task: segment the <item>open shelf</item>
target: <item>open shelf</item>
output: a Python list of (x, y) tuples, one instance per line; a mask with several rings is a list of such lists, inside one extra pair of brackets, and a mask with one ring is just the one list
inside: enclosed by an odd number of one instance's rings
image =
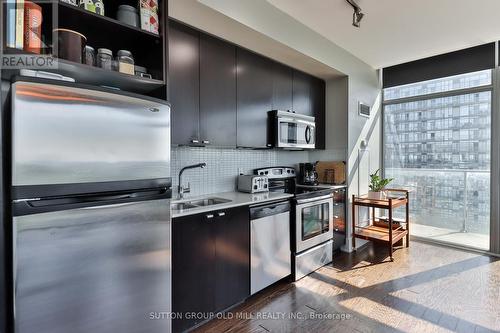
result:
[[(129, 50), (133, 55), (136, 65), (145, 67), (155, 80), (164, 81), (164, 76), (165, 52), (163, 35), (157, 35), (123, 23), (111, 17), (98, 15), (80, 8), (59, 1), (58, 6), (58, 27), (76, 31), (87, 37), (87, 45), (91, 46), (95, 49), (96, 53), (99, 48), (106, 48), (111, 50), (116, 57), (118, 50)], [(105, 8), (114, 15), (113, 9), (109, 6)]]
[[(90, 85), (110, 87), (139, 94), (154, 95), (160, 94), (160, 90), (164, 88), (165, 84), (163, 81), (141, 77), (103, 69), (73, 62), (61, 59), (58, 59), (58, 64), (57, 68), (51, 69), (43, 69), (43, 71), (51, 72), (74, 78), (76, 82)], [(10, 80), (15, 76), (20, 74), (19, 70), (9, 69), (4, 69), (2, 72), (2, 79)]]
[[(380, 241), (389, 242), (389, 230), (383, 227), (371, 225), (371, 226), (362, 227), (358, 226), (355, 229), (355, 237), (356, 237), (368, 240)], [(403, 229), (394, 229), (392, 233), (392, 244), (396, 243), (400, 240), (407, 235), (407, 231)]]
[[(43, 52), (51, 55), (53, 40), (52, 29), (55, 27), (77, 31), (87, 37), (87, 45), (93, 47), (96, 53), (99, 48), (106, 48), (111, 50), (114, 57), (119, 50), (127, 50), (132, 53), (135, 65), (145, 67), (152, 79), (107, 70), (58, 58), (58, 66), (54, 68), (41, 70), (55, 73), (74, 78), (77, 82), (91, 85), (112, 87), (123, 90), (162, 98), (166, 98), (166, 58), (167, 54), (166, 29), (167, 12), (163, 1), (159, 0), (160, 35), (143, 30), (139, 27), (130, 26), (115, 19), (118, 6), (124, 4), (136, 6), (138, 1), (134, 0), (110, 1), (105, 3), (105, 16), (96, 14), (79, 7), (59, 1), (53, 2), (48, 2), (33, 0), (42, 7), (43, 18), (42, 29), (43, 41), (50, 47)], [(19, 70), (3, 70), (2, 79), (9, 79), (19, 74)], [(13, 54), (27, 54), (22, 50), (11, 49), (6, 52)]]
[[(80, 27), (84, 24), (91, 24), (97, 28), (108, 28), (117, 33), (127, 33), (129, 38), (134, 37), (148, 38), (152, 40), (159, 40), (161, 37), (161, 30), (160, 35), (149, 32), (138, 27), (131, 26), (111, 17), (93, 13), (82, 8), (63, 2), (58, 2), (59, 10), (59, 24), (61, 24), (61, 18), (63, 22), (72, 21), (73, 25)], [(107, 6), (106, 11), (107, 13)]]

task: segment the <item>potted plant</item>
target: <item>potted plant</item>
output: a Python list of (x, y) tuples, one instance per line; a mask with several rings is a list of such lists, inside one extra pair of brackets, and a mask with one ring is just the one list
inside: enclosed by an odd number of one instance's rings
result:
[(393, 178), (389, 178), (389, 179), (381, 177), (378, 174), (380, 170), (379, 168), (375, 173), (370, 175), (370, 182), (369, 189), (368, 198), (373, 199), (381, 199), (385, 198), (385, 194), (383, 190), (388, 184), (394, 180)]

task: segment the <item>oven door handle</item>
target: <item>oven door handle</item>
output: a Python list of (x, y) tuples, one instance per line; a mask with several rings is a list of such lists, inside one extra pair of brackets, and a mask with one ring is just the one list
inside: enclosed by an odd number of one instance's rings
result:
[(297, 204), (301, 204), (318, 201), (325, 199), (329, 199), (334, 197), (333, 196), (332, 194), (328, 194), (328, 195), (318, 197), (303, 199), (299, 199), (297, 200)]

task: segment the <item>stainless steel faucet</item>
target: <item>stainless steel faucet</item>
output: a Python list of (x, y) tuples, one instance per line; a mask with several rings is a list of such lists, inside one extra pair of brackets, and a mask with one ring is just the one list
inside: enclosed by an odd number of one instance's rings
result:
[(178, 191), (178, 195), (179, 199), (183, 199), (184, 197), (184, 193), (190, 193), (190, 184), (189, 181), (187, 187), (183, 187), (182, 184), (182, 175), (184, 171), (188, 169), (200, 168), (204, 168), (208, 165), (205, 163), (197, 163), (199, 164), (190, 165), (183, 168), (181, 170), (179, 174)]

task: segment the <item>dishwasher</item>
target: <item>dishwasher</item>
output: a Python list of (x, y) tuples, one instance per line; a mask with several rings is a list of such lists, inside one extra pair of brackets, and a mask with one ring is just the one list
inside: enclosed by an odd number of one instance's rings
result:
[(290, 222), (290, 202), (282, 202), (250, 207), (251, 231), (251, 293), (252, 295), (291, 274)]

